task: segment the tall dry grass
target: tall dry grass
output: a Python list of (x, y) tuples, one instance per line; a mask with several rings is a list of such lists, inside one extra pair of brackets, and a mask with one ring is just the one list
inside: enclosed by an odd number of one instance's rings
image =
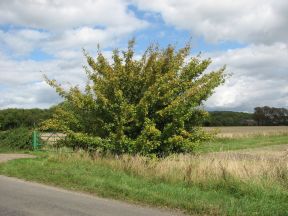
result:
[(58, 161), (65, 160), (69, 160), (73, 163), (77, 163), (77, 161), (87, 161), (87, 162), (110, 167), (115, 170), (120, 170), (132, 175), (135, 175), (154, 180), (159, 180), (174, 183), (193, 183), (200, 184), (213, 181), (225, 181), (230, 179), (234, 179), (248, 183), (252, 181), (255, 183), (275, 184), (276, 183), (288, 188), (288, 151), (283, 151), (267, 155), (262, 153), (258, 154), (254, 152), (243, 152), (213, 153), (202, 155), (173, 155), (169, 157), (160, 159), (154, 158), (155, 159), (139, 156), (123, 155), (118, 157), (112, 156), (108, 156), (90, 155), (84, 151), (80, 151), (75, 154), (59, 153), (52, 155), (50, 155), (51, 159), (55, 159)]
[(190, 183), (199, 183), (214, 180), (226, 180), (230, 177), (244, 181), (251, 180), (258, 182), (264, 179), (271, 182), (277, 182), (285, 180), (288, 180), (288, 161), (286, 157), (280, 159), (268, 160), (264, 157), (253, 159), (249, 158), (241, 159), (236, 155), (229, 155), (221, 157), (212, 155), (206, 156), (176, 155), (168, 158), (157, 160), (151, 160), (141, 157), (124, 156), (116, 160), (106, 159), (101, 158), (99, 162), (107, 164), (112, 167), (119, 170), (124, 170), (128, 172), (149, 178), (157, 178), (171, 182), (178, 182), (182, 181)]

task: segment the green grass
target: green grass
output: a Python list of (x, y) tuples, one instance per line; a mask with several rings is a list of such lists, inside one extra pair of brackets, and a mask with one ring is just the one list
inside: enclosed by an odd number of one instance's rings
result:
[(232, 178), (216, 181), (210, 181), (194, 184), (189, 184), (182, 182), (173, 183), (159, 179), (140, 176), (123, 170), (116, 169), (106, 164), (91, 160), (83, 159), (71, 156), (65, 158), (55, 155), (41, 154), (40, 158), (32, 159), (21, 159), (8, 162), (4, 164), (0, 164), (0, 174), (48, 184), (61, 187), (72, 190), (82, 191), (101, 196), (130, 201), (136, 203), (142, 203), (150, 205), (179, 209), (191, 214), (208, 215), (288, 215), (288, 190), (278, 185), (273, 185), (269, 184), (264, 187), (253, 182), (249, 183), (242, 182)]
[(269, 146), (271, 145), (288, 144), (288, 135), (272, 135), (268, 136), (257, 136), (238, 138), (218, 138), (212, 142), (206, 143), (199, 148), (200, 153), (201, 152), (214, 152), (225, 151), (236, 150), (253, 148)]
[(29, 153), (32, 151), (26, 150), (12, 149), (6, 146), (1, 146), (0, 144), (0, 153)]
[(0, 146), (0, 153), (7, 153), (14, 152), (14, 150), (12, 150), (9, 148), (5, 146), (6, 147)]

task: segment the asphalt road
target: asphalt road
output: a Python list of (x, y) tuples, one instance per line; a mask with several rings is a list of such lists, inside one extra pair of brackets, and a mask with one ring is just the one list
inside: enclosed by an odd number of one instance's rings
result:
[(0, 216), (77, 216), (149, 216), (157, 216), (180, 215), (178, 213), (138, 206), (118, 201), (96, 197), (85, 194), (68, 191), (61, 189), (21, 180), (0, 175)]

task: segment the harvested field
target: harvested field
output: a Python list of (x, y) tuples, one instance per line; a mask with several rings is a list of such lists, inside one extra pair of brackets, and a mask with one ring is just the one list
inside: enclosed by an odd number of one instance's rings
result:
[(218, 132), (217, 136), (221, 138), (237, 138), (242, 137), (261, 136), (281, 135), (287, 134), (288, 136), (288, 126), (234, 126), (232, 127), (205, 127), (205, 130), (210, 131), (214, 131)]
[(49, 145), (53, 145), (53, 144), (57, 143), (57, 141), (65, 139), (66, 135), (67, 134), (61, 133), (56, 133), (46, 132), (42, 132), (41, 134), (40, 132), (40, 137), (41, 141)]

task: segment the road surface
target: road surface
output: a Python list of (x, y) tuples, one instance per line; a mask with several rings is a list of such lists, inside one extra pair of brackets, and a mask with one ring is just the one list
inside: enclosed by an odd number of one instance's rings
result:
[(118, 201), (96, 197), (85, 194), (68, 191), (61, 189), (40, 184), (25, 181), (0, 175), (0, 215), (5, 216), (80, 216), (155, 216), (181, 215), (178, 213), (138, 206)]

